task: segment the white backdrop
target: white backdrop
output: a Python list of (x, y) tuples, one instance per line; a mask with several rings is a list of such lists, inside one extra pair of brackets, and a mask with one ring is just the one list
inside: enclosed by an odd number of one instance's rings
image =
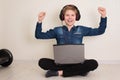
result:
[(0, 0), (0, 48), (6, 48), (10, 50), (13, 54), (15, 60), (37, 60), (40, 58), (44, 57), (53, 58), (53, 52), (52, 45), (56, 43), (56, 41), (54, 40), (39, 40), (35, 39), (34, 34), (36, 26), (37, 18), (37, 16), (40, 11), (44, 11), (46, 12), (46, 16), (43, 22), (43, 31), (45, 31), (51, 28), (61, 25), (61, 21), (59, 19), (59, 13), (62, 7), (67, 4), (72, 4), (76, 5), (79, 9), (81, 13), (82, 17), (80, 21), (76, 22), (76, 24), (88, 26), (93, 27), (98, 27), (100, 16), (97, 10), (98, 7), (101, 6), (105, 7), (107, 10), (108, 21), (107, 28), (105, 34), (99, 36), (89, 37), (85, 37), (84, 40), (85, 48), (85, 52), (86, 58), (92, 58), (96, 59), (100, 61), (120, 61), (120, 37), (119, 32), (120, 26), (120, 0), (71, 0)]

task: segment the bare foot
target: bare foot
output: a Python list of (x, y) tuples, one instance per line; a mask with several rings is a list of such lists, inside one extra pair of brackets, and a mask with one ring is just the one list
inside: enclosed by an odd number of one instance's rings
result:
[(61, 76), (63, 75), (63, 71), (61, 69), (59, 72), (58, 70), (58, 75)]

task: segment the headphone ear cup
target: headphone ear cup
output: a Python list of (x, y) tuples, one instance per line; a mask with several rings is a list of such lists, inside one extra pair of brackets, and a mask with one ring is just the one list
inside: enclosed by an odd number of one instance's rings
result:
[(81, 17), (79, 10), (77, 10), (76, 20), (79, 21)]
[(62, 22), (64, 19), (63, 10), (61, 10), (59, 17)]
[(77, 11), (76, 17), (76, 21), (79, 21), (81, 17), (81, 16), (80, 12), (76, 6), (75, 7)]

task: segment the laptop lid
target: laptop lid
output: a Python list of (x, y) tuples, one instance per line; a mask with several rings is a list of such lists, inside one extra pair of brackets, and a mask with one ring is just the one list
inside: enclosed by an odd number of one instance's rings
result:
[(53, 47), (54, 51), (54, 55), (55, 63), (60, 64), (71, 64), (80, 63), (84, 62), (84, 58), (85, 60), (84, 55), (84, 44), (80, 45), (54, 45)]

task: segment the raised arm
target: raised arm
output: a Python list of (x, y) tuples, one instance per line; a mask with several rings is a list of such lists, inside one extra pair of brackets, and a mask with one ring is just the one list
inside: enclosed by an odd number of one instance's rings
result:
[(91, 36), (100, 35), (104, 33), (107, 25), (107, 20), (106, 13), (106, 9), (102, 7), (98, 7), (98, 11), (101, 15), (101, 19), (99, 25), (99, 27), (97, 28), (85, 28), (86, 34), (85, 32), (85, 36)]
[(38, 21), (36, 27), (35, 33), (35, 37), (38, 39), (50, 39), (55, 38), (55, 33), (53, 29), (50, 29), (50, 30), (46, 32), (42, 32), (42, 22), (44, 18), (46, 13), (44, 12), (40, 12), (38, 16)]

